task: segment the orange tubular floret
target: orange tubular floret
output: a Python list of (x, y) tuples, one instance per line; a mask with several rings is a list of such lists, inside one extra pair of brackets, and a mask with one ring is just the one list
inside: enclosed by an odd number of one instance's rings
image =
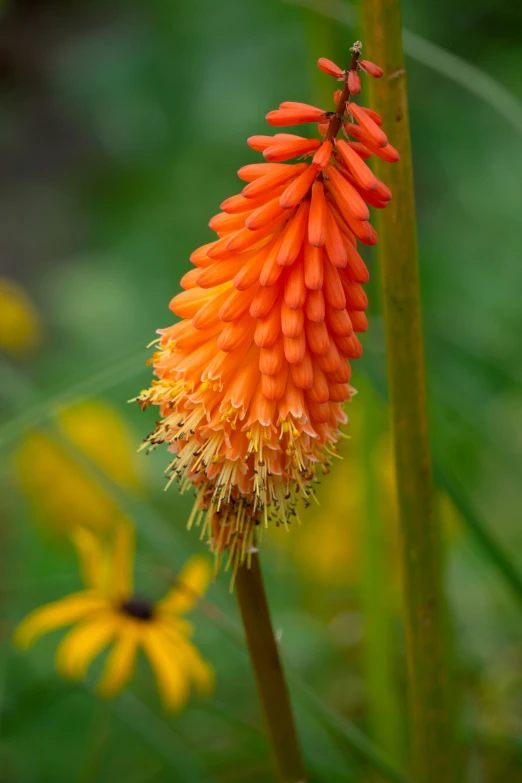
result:
[(361, 84), (360, 79), (358, 75), (355, 71), (351, 70), (348, 75), (348, 87), (351, 95), (353, 96), (359, 94), (361, 90)]
[[(235, 570), (247, 558), (254, 543), (254, 534), (276, 517), (286, 526), (296, 514), (298, 498), (311, 499), (317, 475), (327, 471), (347, 418), (342, 405), (352, 396), (350, 360), (360, 357), (363, 347), (355, 334), (367, 330), (367, 298), (361, 284), (368, 281), (368, 271), (357, 249), (357, 241), (373, 245), (378, 237), (369, 222), (369, 205), (383, 209), (392, 195), (363, 161), (375, 154), (388, 161), (399, 157), (381, 130), (382, 117), (352, 101), (360, 89), (359, 66), (378, 76), (378, 66), (359, 60), (360, 44), (355, 45), (348, 71), (321, 57), (319, 67), (342, 82), (331, 113), (304, 103), (288, 101), (266, 116), (272, 126), (317, 122), (318, 132), (312, 139), (286, 132), (249, 137), (248, 146), (264, 155), (265, 161), (240, 167), (238, 175), (245, 184), (241, 193), (224, 200), (209, 225), (217, 237), (191, 254), (192, 269), (181, 277), (182, 292), (172, 299), (170, 309), (183, 320), (159, 332), (159, 345), (151, 361), (157, 377), (152, 386), (137, 398), (141, 406), (158, 405), (161, 416), (147, 442), (151, 448), (165, 441), (174, 457), (168, 471), (171, 480), (177, 479), (182, 490), (194, 488), (197, 500), (190, 524), (200, 525), (219, 564), (225, 554)], [(340, 123), (355, 141), (337, 139)], [(284, 163), (298, 156), (307, 156), (303, 162)]]
[(334, 266), (340, 268), (344, 268), (347, 263), (348, 255), (341, 230), (331, 210), (327, 207), (326, 222), (327, 229), (326, 232), (326, 250), (329, 259)]
[(291, 184), (287, 186), (280, 198), (279, 204), (286, 209), (296, 206), (305, 197), (309, 190), (317, 175), (317, 171), (312, 166), (308, 166), (306, 170), (301, 173)]
[(289, 274), (287, 276), (284, 289), (284, 300), (287, 305), (292, 308), (301, 308), (305, 304), (307, 291), (304, 280), (304, 268), (302, 259), (291, 267)]
[(274, 136), (260, 135), (249, 137), (247, 140), (247, 144), (254, 150), (262, 152), (266, 149), (274, 144), (274, 141), (282, 141), (299, 140), (304, 138), (298, 135), (281, 133), (282, 134), (275, 134)]
[[(356, 142), (351, 141), (347, 142), (351, 149), (352, 149), (364, 160), (371, 158), (373, 153), (363, 144), (359, 142), (355, 141)], [(222, 203), (221, 208), (224, 209), (223, 205)]]
[(284, 214), (285, 210), (279, 203), (279, 197), (277, 196), (250, 213), (244, 222), (245, 227), (251, 230), (257, 230), (262, 228), (277, 218)]
[(375, 78), (380, 78), (384, 74), (383, 69), (376, 65), (372, 62), (365, 60), (359, 60), (359, 65), (372, 76)]
[(288, 165), (283, 163), (269, 163), (265, 162), (263, 163), (247, 164), (239, 169), (237, 173), (240, 179), (247, 182), (252, 182), (266, 175), (284, 171), (288, 171)]
[(242, 191), (243, 196), (247, 198), (254, 198), (269, 193), (278, 186), (297, 176), (307, 168), (307, 163), (300, 164), (266, 164), (269, 165), (275, 165), (284, 166), (284, 169), (280, 168), (276, 171), (269, 172), (255, 181), (248, 184)]
[(180, 281), (180, 286), (185, 290), (189, 290), (196, 287), (198, 277), (201, 271), (197, 268), (195, 268), (186, 273), (183, 276)]
[[(246, 213), (266, 203), (267, 197), (263, 195), (257, 198), (246, 198), (241, 194), (229, 198), (222, 202), (220, 206), (223, 211), (230, 214), (235, 214)], [(285, 185), (282, 185), (271, 194), (274, 197), (284, 191)]]
[(271, 111), (266, 115), (266, 119), (269, 124), (273, 126), (285, 126), (310, 122), (317, 122), (323, 117), (325, 113), (322, 109), (302, 103), (291, 102), (287, 102), (280, 105), (280, 109)]
[(351, 147), (345, 140), (336, 140), (336, 147), (353, 176), (361, 186), (367, 190), (371, 190), (377, 187), (378, 181), (373, 173), (358, 154)]
[(324, 194), (324, 187), (322, 182), (316, 181), (313, 185), (308, 227), (308, 240), (311, 245), (318, 247), (324, 246), (326, 242), (326, 202)]
[(360, 107), (364, 113), (366, 113), (378, 126), (382, 126), (383, 122), (381, 115), (379, 114), (375, 111), (369, 108), (365, 107)]
[(277, 263), (284, 267), (289, 266), (295, 261), (303, 243), (306, 233), (308, 221), (309, 205), (309, 201), (302, 201), (293, 220), (289, 221), (283, 235), (282, 243), (277, 253)]
[(348, 110), (355, 118), (361, 127), (364, 129), (374, 145), (378, 147), (384, 147), (388, 142), (386, 135), (363, 108), (354, 103), (351, 102), (347, 104)]
[(220, 234), (230, 233), (243, 227), (245, 220), (245, 215), (242, 214), (238, 215), (232, 215), (225, 212), (222, 212), (213, 217), (209, 222), (209, 227), (217, 233)]
[(323, 283), (323, 253), (322, 249), (311, 245), (308, 241), (305, 241), (304, 250), (304, 279), (306, 288), (313, 290), (321, 290)]
[(268, 147), (264, 150), (263, 155), (267, 161), (284, 161), (302, 155), (310, 153), (317, 149), (320, 145), (319, 139), (306, 139), (298, 139), (286, 141), (281, 141)]
[(373, 141), (365, 130), (361, 127), (352, 123), (344, 123), (344, 131), (355, 138), (365, 146), (371, 153), (376, 155), (384, 160), (388, 162), (397, 162), (400, 158), (398, 151), (389, 143), (381, 147), (375, 145)]
[(326, 58), (319, 58), (317, 62), (318, 67), (325, 73), (339, 79), (343, 77), (343, 70), (332, 61)]
[(307, 319), (315, 323), (322, 323), (325, 319), (325, 303), (323, 294), (321, 290), (309, 290), (306, 300), (305, 311)]
[(329, 178), (326, 184), (344, 217), (347, 213), (353, 220), (364, 221), (369, 218), (369, 211), (361, 196), (355, 189), (342, 175), (336, 167), (331, 165), (326, 168), (326, 172)]
[(323, 169), (327, 166), (330, 160), (332, 153), (333, 145), (331, 141), (324, 141), (321, 145), (319, 149), (314, 156), (312, 162), (313, 165), (318, 168)]

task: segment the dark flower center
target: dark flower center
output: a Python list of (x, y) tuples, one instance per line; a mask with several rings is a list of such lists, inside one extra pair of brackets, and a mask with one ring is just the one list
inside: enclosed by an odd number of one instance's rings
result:
[(153, 615), (153, 604), (147, 599), (140, 596), (132, 596), (132, 597), (123, 603), (122, 603), (121, 608), (125, 613), (135, 618), (142, 620), (150, 620)]

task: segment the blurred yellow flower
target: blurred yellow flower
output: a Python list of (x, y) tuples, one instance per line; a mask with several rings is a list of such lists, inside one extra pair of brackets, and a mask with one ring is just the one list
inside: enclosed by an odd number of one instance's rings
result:
[[(302, 525), (299, 536), (290, 538), (282, 527), (269, 534), (270, 539), (281, 546), (288, 546), (292, 558), (300, 570), (318, 582), (333, 588), (349, 587), (356, 584), (360, 576), (360, 562), (362, 551), (360, 530), (367, 516), (367, 478), (360, 452), (360, 446), (352, 442), (340, 450), (343, 462), (332, 470), (328, 486), (320, 486), (316, 493), (319, 504)], [(397, 516), (394, 480), (394, 467), (391, 447), (387, 438), (383, 438), (372, 459), (375, 480), (378, 487), (378, 506), (383, 525), (383, 534), (386, 538), (386, 546), (390, 548), (390, 560), (397, 567), (393, 568), (395, 583), (399, 578), (395, 529)]]
[(188, 638), (192, 631), (191, 625), (180, 616), (192, 609), (207, 587), (212, 568), (206, 558), (196, 556), (190, 559), (180, 574), (177, 582), (161, 600), (155, 603), (133, 593), (132, 564), (134, 533), (131, 525), (121, 525), (116, 529), (111, 547), (102, 546), (98, 538), (87, 530), (78, 529), (72, 536), (79, 552), (85, 589), (34, 610), (18, 625), (14, 641), (25, 650), (43, 634), (74, 623), (75, 627), (63, 638), (57, 650), (56, 659), (59, 673), (67, 679), (80, 680), (85, 676), (92, 660), (108, 645), (112, 645), (97, 691), (101, 697), (110, 698), (120, 692), (133, 676), (138, 649), (143, 651), (154, 671), (163, 705), (168, 710), (179, 710), (186, 704), (192, 684), (200, 695), (208, 695), (213, 691), (214, 677), (213, 671)]
[(0, 277), (0, 349), (15, 355), (29, 353), (38, 345), (41, 332), (41, 326), (37, 311), (33, 304), (22, 288), (16, 282)]
[[(292, 545), (297, 563), (304, 572), (312, 574), (316, 580), (333, 587), (340, 587), (353, 584), (356, 578), (357, 562), (357, 545), (354, 533), (357, 526), (362, 504), (360, 475), (361, 469), (356, 459), (345, 457), (343, 461), (343, 469), (333, 470), (327, 491), (318, 492), (320, 504), (312, 518), (303, 523), (299, 536)], [(346, 475), (351, 476), (348, 482)]]
[[(68, 533), (79, 525), (100, 531), (107, 531), (122, 518), (121, 513), (113, 500), (96, 479), (56, 440), (41, 431), (32, 431), (25, 436), (17, 456), (17, 468), (22, 488), (34, 505), (36, 516), (41, 517), (57, 532)], [(112, 480), (124, 488), (137, 489), (140, 484), (136, 466), (133, 435), (129, 431), (124, 420), (114, 408), (100, 400), (91, 400), (74, 405), (62, 411), (57, 419), (65, 436)]]

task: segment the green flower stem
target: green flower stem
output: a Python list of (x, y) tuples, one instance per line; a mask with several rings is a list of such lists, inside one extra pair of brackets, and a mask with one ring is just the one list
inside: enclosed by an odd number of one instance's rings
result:
[(359, 522), (361, 555), (360, 562), (361, 576), (360, 581), (361, 599), (364, 621), (364, 646), (363, 663), (367, 696), (367, 709), (372, 738), (397, 766), (403, 767), (402, 738), (403, 723), (401, 707), (395, 680), (395, 650), (393, 629), (392, 598), (393, 565), (388, 557), (392, 533), (390, 521), (385, 521), (390, 509), (385, 506), (388, 500), (383, 494), (383, 481), (378, 477), (381, 460), (386, 458), (383, 451), (384, 416), (372, 387), (364, 379), (358, 379), (358, 388), (365, 408), (360, 414), (358, 447), (361, 459), (362, 475), (361, 491), (363, 496), (362, 517)]
[(393, 199), (385, 210), (379, 210), (379, 241), (378, 252), (382, 276), (389, 394), (394, 442), (402, 548), (408, 681), (411, 710), (412, 778), (417, 783), (438, 783), (452, 780), (454, 758), (445, 647), (446, 621), (440, 571), (438, 537), (433, 511), (430, 449), (428, 436), (414, 194), (406, 81), (402, 43), (399, 0), (363, 0), (364, 46), (363, 56), (383, 67), (385, 75), (379, 80), (368, 78), (372, 107), (383, 115), (383, 127), (402, 157), (398, 163), (389, 164), (377, 159), (375, 165), (376, 174), (388, 184), (393, 194)]
[(260, 568), (259, 555), (253, 552), (249, 569), (246, 565), (238, 567), (235, 583), (235, 590), (239, 606), (251, 662), (253, 669), (266, 728), (277, 772), (277, 780), (281, 783), (305, 783), (305, 774), (286, 683), (271, 620)]

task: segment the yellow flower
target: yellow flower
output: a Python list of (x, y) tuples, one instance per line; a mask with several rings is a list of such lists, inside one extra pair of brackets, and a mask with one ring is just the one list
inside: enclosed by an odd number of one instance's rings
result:
[(188, 699), (191, 683), (200, 695), (207, 695), (213, 690), (214, 672), (188, 639), (192, 626), (180, 616), (192, 609), (207, 587), (211, 571), (208, 559), (197, 556), (190, 559), (181, 572), (176, 583), (162, 599), (155, 603), (133, 593), (132, 568), (133, 529), (129, 524), (117, 527), (110, 549), (104, 548), (90, 531), (79, 529), (72, 535), (79, 552), (85, 589), (34, 610), (18, 625), (14, 641), (25, 650), (44, 633), (73, 624), (74, 628), (62, 639), (57, 651), (56, 660), (59, 673), (67, 679), (79, 680), (84, 677), (91, 662), (107, 645), (112, 645), (97, 691), (103, 698), (110, 698), (119, 693), (132, 677), (139, 647), (144, 652), (154, 672), (163, 704), (166, 710), (180, 710)]
[(41, 327), (36, 309), (21, 287), (13, 281), (0, 277), (0, 349), (13, 354), (26, 354), (36, 347), (39, 341)]
[[(115, 502), (100, 484), (59, 442), (43, 432), (33, 431), (25, 436), (17, 456), (17, 468), (22, 488), (33, 505), (37, 516), (42, 517), (55, 531), (67, 534), (79, 525), (98, 531), (110, 531), (122, 516)], [(133, 438), (123, 419), (114, 408), (101, 400), (90, 400), (72, 406), (62, 411), (58, 417), (58, 423), (65, 436), (112, 480), (124, 488), (137, 489), (140, 484), (136, 466)]]

